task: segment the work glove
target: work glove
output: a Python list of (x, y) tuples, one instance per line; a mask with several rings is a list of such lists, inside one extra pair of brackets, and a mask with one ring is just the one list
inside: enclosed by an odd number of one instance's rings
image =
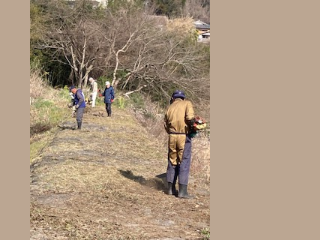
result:
[(78, 103), (75, 107), (77, 110), (79, 107)]
[(111, 99), (111, 103), (115, 102), (114, 101), (114, 99)]

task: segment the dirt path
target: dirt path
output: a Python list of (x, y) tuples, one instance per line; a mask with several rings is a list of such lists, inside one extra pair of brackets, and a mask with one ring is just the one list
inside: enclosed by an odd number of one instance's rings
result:
[(165, 178), (166, 164), (166, 148), (162, 146), (146, 132), (132, 115), (126, 111), (114, 108), (112, 118), (103, 117), (99, 116), (98, 111), (104, 112), (102, 107), (97, 107), (84, 115), (83, 129), (79, 131), (70, 129), (75, 123), (75, 119), (70, 119), (56, 135), (51, 143), (43, 151), (41, 155), (31, 166), (30, 187), (31, 214), (30, 219), (30, 239), (167, 239), (206, 239), (203, 230), (209, 227), (209, 184), (203, 179), (190, 175), (189, 194), (195, 194), (195, 198), (190, 200), (178, 198), (164, 194), (166, 187)]

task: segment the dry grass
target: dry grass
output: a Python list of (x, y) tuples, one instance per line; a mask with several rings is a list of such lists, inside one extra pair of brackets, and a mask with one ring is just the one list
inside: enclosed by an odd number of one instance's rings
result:
[[(162, 175), (166, 172), (167, 160), (167, 135), (163, 128), (163, 114), (158, 107), (145, 100), (143, 108), (138, 109), (132, 114), (131, 110), (121, 109), (114, 106), (112, 118), (102, 117), (98, 113), (105, 110), (103, 106), (97, 106), (94, 110), (88, 106), (83, 121), (83, 129), (79, 131), (74, 131), (67, 128), (45, 137), (38, 137), (42, 134), (34, 134), (34, 145), (41, 149), (41, 155), (37, 156), (37, 152), (33, 152), (33, 160), (31, 164), (31, 181), (30, 188), (31, 200), (30, 213), (31, 239), (162, 239), (169, 236), (187, 239), (201, 239), (201, 230), (209, 226), (209, 215), (210, 147), (208, 138), (200, 135), (193, 140), (191, 173), (192, 181), (189, 192), (196, 195), (196, 199), (191, 201), (180, 199), (184, 205), (184, 209), (176, 208), (177, 201), (174, 197), (165, 195), (166, 183)], [(52, 107), (51, 102), (58, 109), (65, 109), (66, 101), (60, 91), (44, 88), (44, 95), (40, 95), (44, 120), (52, 122), (52, 112), (46, 109), (47, 104)], [(75, 119), (67, 115), (66, 124), (75, 125)], [(41, 111), (35, 107), (40, 103), (35, 102), (30, 108), (35, 111)]]
[(31, 134), (43, 132), (48, 130), (55, 126), (61, 121), (66, 118), (66, 116), (69, 111), (67, 105), (70, 101), (67, 91), (63, 89), (59, 90), (49, 87), (41, 77), (39, 70), (31, 70), (30, 83), (30, 120)]
[(205, 180), (209, 185), (210, 181), (210, 144), (209, 140), (205, 137), (197, 137), (193, 139), (192, 144), (192, 154), (191, 173), (195, 176), (199, 176)]
[[(187, 239), (200, 239), (200, 230), (209, 226), (209, 195), (200, 195), (194, 200), (179, 200), (184, 204), (184, 208), (175, 208), (178, 200), (174, 197), (163, 194), (165, 187), (161, 178), (156, 177), (166, 172), (166, 147), (159, 145), (155, 138), (147, 132), (130, 113), (125, 110), (113, 108), (113, 118), (99, 117), (93, 114), (102, 110), (102, 106), (85, 114), (82, 131), (62, 130), (56, 135), (50, 145), (45, 148), (40, 158), (31, 165), (31, 203), (30, 212), (31, 230), (32, 239), (104, 239), (162, 239), (169, 236)], [(194, 192), (198, 189), (192, 186), (189, 191)], [(75, 119), (69, 119), (71, 123)], [(200, 183), (196, 178), (196, 183)]]
[(44, 94), (44, 90), (46, 89), (47, 85), (46, 83), (41, 76), (41, 71), (32, 69), (30, 75), (30, 98), (34, 99), (42, 97)]
[[(135, 110), (134, 114), (136, 118), (146, 129), (148, 133), (155, 138), (160, 146), (166, 150), (168, 137), (166, 132), (164, 129), (164, 111), (160, 109), (157, 105), (152, 103), (149, 98), (145, 98), (143, 102), (144, 102), (144, 108)], [(209, 131), (208, 129), (205, 131), (200, 133), (193, 139), (192, 146), (192, 163), (190, 171), (192, 175), (196, 177), (200, 177), (206, 184), (210, 184), (210, 144)], [(202, 105), (197, 105), (197, 108), (195, 108), (196, 115), (202, 117), (206, 120), (208, 128), (210, 128), (210, 112), (209, 114), (210, 107), (207, 103)]]
[(47, 145), (50, 140), (52, 140), (52, 136), (47, 136), (54, 134), (56, 126), (67, 117), (70, 115), (70, 109), (67, 108), (67, 104), (70, 101), (67, 90), (60, 90), (54, 89), (47, 85), (41, 74), (40, 70), (31, 69), (30, 80), (30, 161), (31, 161), (38, 156), (43, 148)]
[(167, 27), (169, 31), (172, 31), (176, 33), (178, 32), (180, 36), (181, 35), (187, 35), (191, 33), (191, 32), (195, 32), (194, 23), (194, 19), (193, 19), (189, 17), (185, 17), (183, 18), (177, 18), (169, 20), (169, 23)]

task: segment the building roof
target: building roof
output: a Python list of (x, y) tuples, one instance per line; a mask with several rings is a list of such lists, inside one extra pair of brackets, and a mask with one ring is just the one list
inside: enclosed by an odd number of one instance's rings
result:
[(194, 22), (194, 24), (197, 30), (198, 29), (210, 29), (210, 25), (206, 23), (199, 20), (198, 20)]

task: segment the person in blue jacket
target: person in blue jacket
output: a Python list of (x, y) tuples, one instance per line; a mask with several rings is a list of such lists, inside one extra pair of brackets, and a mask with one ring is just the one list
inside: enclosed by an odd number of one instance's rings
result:
[(106, 106), (106, 109), (108, 117), (111, 117), (111, 105), (114, 100), (114, 88), (111, 86), (109, 81), (106, 82), (106, 87), (103, 93), (102, 92), (102, 96), (104, 96), (104, 102)]
[(76, 110), (76, 119), (79, 131), (81, 129), (82, 121), (84, 110), (86, 106), (85, 101), (85, 97), (81, 89), (78, 89), (73, 86), (70, 87), (70, 93), (71, 91), (74, 95), (74, 103)]

